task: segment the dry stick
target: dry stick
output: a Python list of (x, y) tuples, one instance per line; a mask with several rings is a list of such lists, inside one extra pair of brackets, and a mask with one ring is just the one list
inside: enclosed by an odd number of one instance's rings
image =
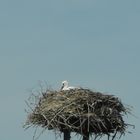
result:
[(55, 114), (55, 115), (50, 121), (47, 126), (48, 127), (57, 116), (57, 115), (63, 111), (64, 109), (72, 104), (74, 103), (72, 103), (64, 107)]
[(115, 136), (116, 138), (117, 133), (117, 129), (116, 127), (116, 131), (112, 138), (112, 140), (114, 140)]
[(79, 116), (80, 126), (79, 126), (82, 134), (82, 130), (81, 123), (82, 123), (80, 113), (78, 109), (79, 108), (76, 108)]
[(89, 105), (87, 101), (88, 109), (88, 133), (89, 131)]
[(86, 131), (84, 132), (82, 133), (84, 133), (83, 138), (83, 140), (89, 140), (89, 105), (87, 101), (88, 111), (88, 127)]
[(68, 127), (72, 129), (74, 128), (77, 129), (77, 127), (72, 126), (66, 123), (64, 123), (61, 121), (53, 120), (56, 122), (63, 125)]
[[(64, 133), (64, 140), (70, 140), (70, 131), (68, 130), (66, 130), (62, 133)], [(57, 113), (53, 119), (52, 120), (61, 112), (67, 107), (71, 105), (72, 104), (73, 104), (72, 102), (71, 104), (66, 106), (66, 107), (63, 108), (58, 112)], [(65, 123), (65, 125), (66, 125), (66, 124)]]
[(31, 107), (27, 101), (25, 101), (26, 105), (30, 108), (33, 113), (34, 111), (32, 107)]

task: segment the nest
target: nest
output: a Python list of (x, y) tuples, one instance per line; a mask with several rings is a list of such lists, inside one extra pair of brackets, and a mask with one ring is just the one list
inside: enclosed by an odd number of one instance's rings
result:
[(68, 130), (70, 132), (75, 132), (82, 135), (89, 133), (90, 135), (99, 136), (107, 135), (112, 137), (113, 140), (119, 132), (120, 135), (125, 134), (128, 124), (125, 123), (123, 119), (123, 115), (127, 114), (127, 110), (125, 107), (118, 98), (112, 95), (105, 95), (99, 92), (94, 92), (88, 89), (73, 89), (75, 90), (61, 91), (51, 91), (49, 90), (44, 93), (42, 93), (42, 95), (32, 111), (28, 116), (26, 125), (40, 126), (46, 129), (52, 130), (51, 129), (60, 131), (61, 132), (65, 132), (63, 131)]

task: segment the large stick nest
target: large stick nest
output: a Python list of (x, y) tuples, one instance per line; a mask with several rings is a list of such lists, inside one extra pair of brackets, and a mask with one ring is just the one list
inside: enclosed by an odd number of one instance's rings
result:
[(114, 95), (105, 95), (99, 92), (94, 92), (88, 89), (74, 89), (76, 90), (60, 91), (51, 91), (49, 90), (44, 93), (42, 93), (42, 95), (39, 99), (38, 103), (35, 106), (31, 113), (29, 114), (26, 125), (29, 125), (40, 126), (44, 128), (58, 130), (62, 132), (66, 131), (64, 130), (68, 130), (71, 132), (75, 132), (83, 135), (88, 132), (89, 134), (93, 134), (96, 136), (101, 136), (105, 134), (108, 135), (113, 134), (114, 138), (115, 137), (117, 133), (124, 134), (126, 130), (127, 126), (123, 119), (123, 115), (127, 114), (127, 110), (125, 107), (118, 98), (113, 96)]

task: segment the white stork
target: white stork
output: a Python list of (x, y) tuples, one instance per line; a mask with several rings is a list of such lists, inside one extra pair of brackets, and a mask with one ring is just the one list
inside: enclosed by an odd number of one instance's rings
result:
[(62, 92), (64, 90), (76, 89), (76, 87), (74, 87), (68, 86), (68, 80), (67, 82), (66, 80), (62, 82), (62, 86), (61, 88)]

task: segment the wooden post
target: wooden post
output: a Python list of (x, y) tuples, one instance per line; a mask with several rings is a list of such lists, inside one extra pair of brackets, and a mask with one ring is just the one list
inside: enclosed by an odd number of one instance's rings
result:
[(89, 132), (85, 133), (84, 132), (83, 139), (84, 140), (89, 140)]
[(66, 130), (62, 133), (64, 133), (64, 140), (70, 140), (71, 136), (70, 135), (70, 131), (68, 130)]

